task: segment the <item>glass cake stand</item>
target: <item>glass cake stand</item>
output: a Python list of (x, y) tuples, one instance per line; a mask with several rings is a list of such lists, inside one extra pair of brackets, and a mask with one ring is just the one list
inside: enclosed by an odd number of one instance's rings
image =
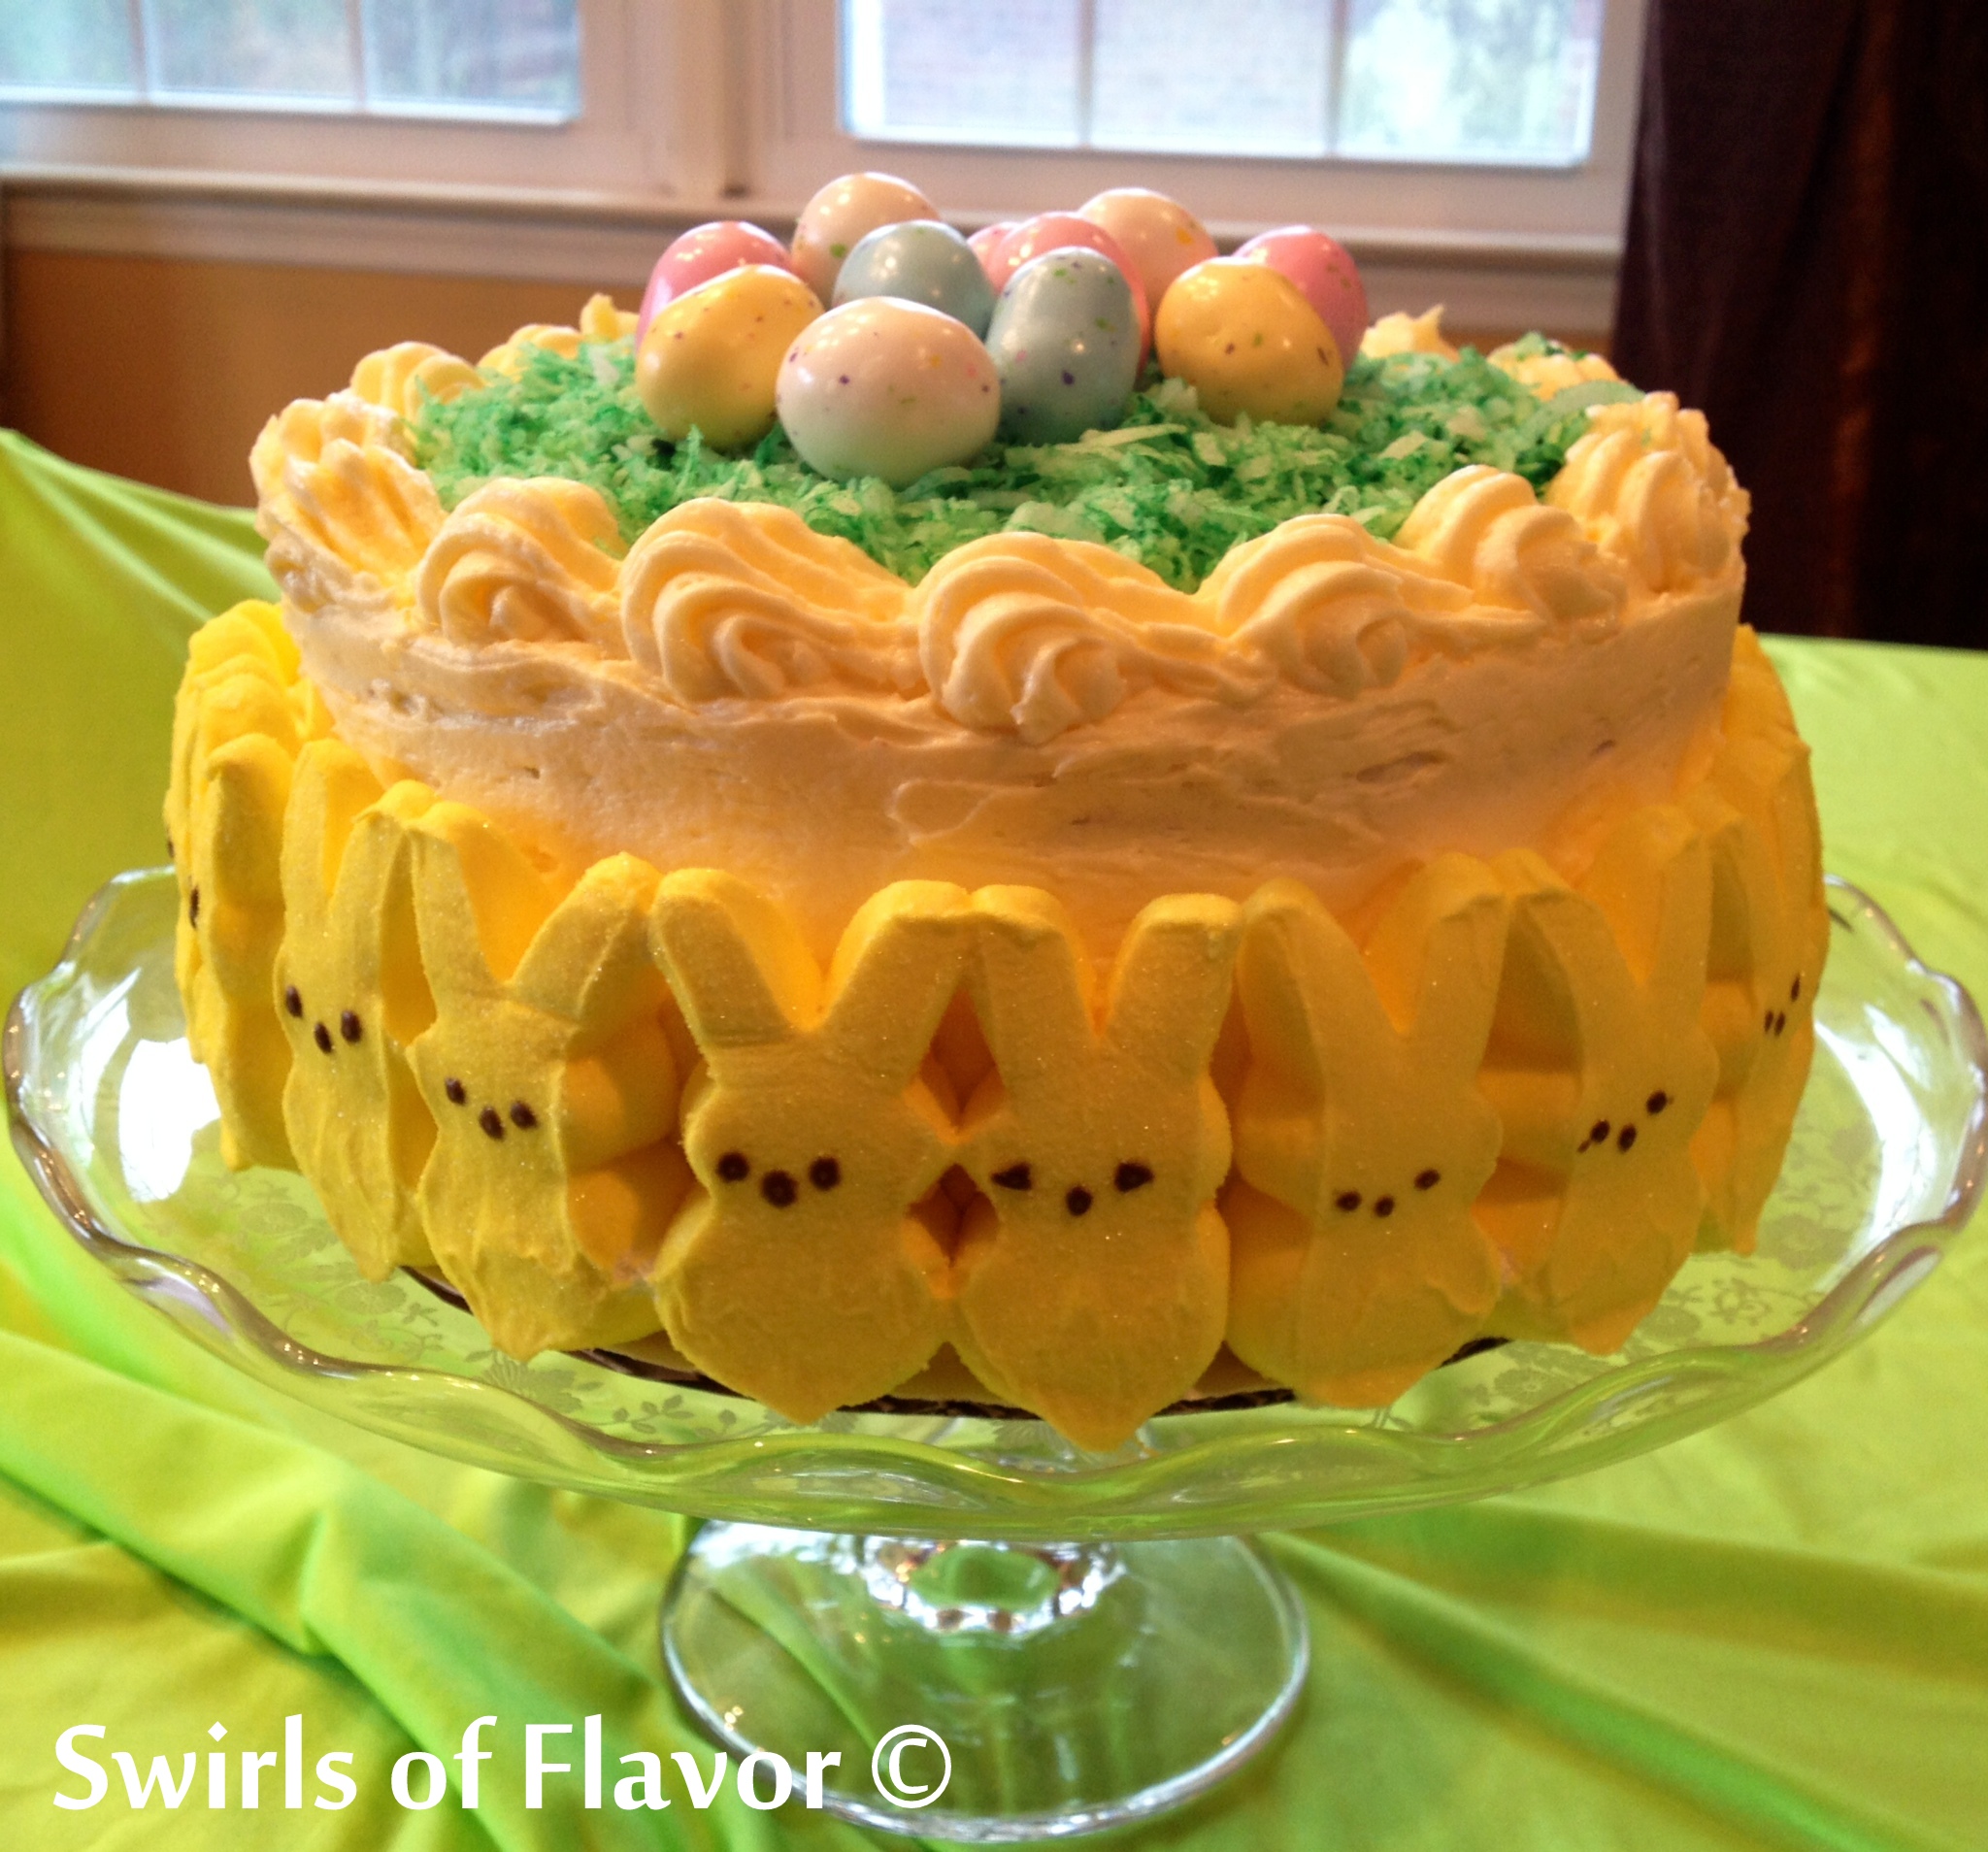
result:
[(1816, 1066), (1756, 1254), (1697, 1257), (1617, 1357), (1517, 1342), (1461, 1357), (1384, 1410), (1338, 1411), (1258, 1395), (1162, 1415), (1115, 1456), (1077, 1455), (1041, 1422), (970, 1406), (895, 1403), (838, 1413), (805, 1430), (713, 1385), (613, 1355), (545, 1356), (525, 1366), (493, 1351), (473, 1320), (414, 1276), (362, 1280), (296, 1175), (222, 1168), (212, 1087), (188, 1056), (172, 974), (173, 878), (158, 870), (118, 877), (91, 902), (59, 967), (18, 998), (6, 1027), (5, 1065), (15, 1144), (81, 1244), (198, 1344), (260, 1380), (365, 1428), (470, 1465), (709, 1519), (679, 1563), (662, 1609), (664, 1658), (687, 1705), (733, 1751), (779, 1750), (801, 1776), (810, 1751), (842, 1756), (823, 1777), (828, 1807), (873, 1827), (982, 1843), (1072, 1835), (1152, 1815), (1205, 1790), (1271, 1741), (1305, 1684), (1308, 1649), (1301, 1605), (1245, 1535), (1463, 1501), (1588, 1470), (1671, 1441), (1778, 1393), (1843, 1351), (1931, 1272), (1972, 1209), (1988, 1159), (1988, 1042), (1963, 988), (1919, 964), (1880, 909), (1847, 884), (1832, 882), (1833, 947), (1818, 1004)]

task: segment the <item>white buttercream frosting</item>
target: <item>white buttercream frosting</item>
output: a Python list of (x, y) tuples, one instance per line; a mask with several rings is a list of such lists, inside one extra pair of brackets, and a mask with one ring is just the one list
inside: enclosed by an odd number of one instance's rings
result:
[(989, 537), (946, 554), (915, 588), (778, 507), (692, 501), (664, 515), (623, 555), (612, 510), (588, 487), (559, 480), (495, 480), (444, 518), (427, 479), (407, 460), (394, 413), (349, 393), (291, 407), (267, 428), (254, 457), (262, 524), (305, 663), (347, 738), (380, 762), (491, 812), (551, 862), (577, 867), (622, 848), (664, 868), (722, 864), (787, 901), (823, 952), (863, 899), (899, 877), (1026, 882), (1055, 891), (1102, 951), (1147, 899), (1188, 890), (1242, 897), (1276, 874), (1303, 878), (1336, 908), (1356, 908), (1408, 861), (1452, 848), (1487, 855), (1530, 845), (1575, 873), (1607, 814), (1671, 794), (1717, 723), (1740, 600), (1746, 502), (1697, 416), (1664, 394), (1599, 408), (1542, 500), (1520, 477), (1474, 466), (1436, 485), (1389, 545), (1343, 515), (1305, 514), (1233, 550), (1191, 595), (1107, 548), (1021, 532)]

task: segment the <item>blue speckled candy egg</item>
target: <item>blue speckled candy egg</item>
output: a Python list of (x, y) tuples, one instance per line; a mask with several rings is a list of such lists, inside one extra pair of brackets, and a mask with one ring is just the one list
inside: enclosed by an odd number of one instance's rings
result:
[(948, 226), (935, 221), (912, 221), (878, 228), (860, 239), (844, 262), (835, 286), (835, 304), (870, 297), (888, 297), (924, 304), (955, 317), (981, 338), (986, 334), (994, 306), (994, 291), (968, 239)]
[(977, 337), (959, 319), (923, 305), (877, 295), (836, 306), (806, 328), (790, 347), (779, 374), (776, 397), (779, 418), (803, 460), (823, 475), (844, 480), (874, 475), (901, 488), (934, 468), (966, 462), (992, 439), (1001, 409), (994, 362)]
[(1001, 435), (1012, 443), (1046, 444), (1070, 442), (1088, 430), (1116, 424), (1136, 380), (1142, 347), (1133, 289), (1118, 265), (1098, 251), (1065, 247), (1035, 257), (1013, 272), (996, 305), (986, 343), (1001, 380)]

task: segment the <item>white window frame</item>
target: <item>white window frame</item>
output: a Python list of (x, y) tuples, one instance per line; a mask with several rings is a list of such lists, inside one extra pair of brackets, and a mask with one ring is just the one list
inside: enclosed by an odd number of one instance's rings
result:
[(1587, 159), (1564, 168), (981, 148), (857, 141), (840, 128), (838, 0), (580, 0), (582, 112), (574, 121), (480, 121), (207, 102), (88, 103), (0, 98), (0, 187), (10, 247), (560, 281), (639, 291), (658, 251), (674, 233), (709, 217), (748, 217), (784, 237), (806, 198), (834, 175), (867, 166), (904, 174), (962, 227), (1077, 203), (1108, 184), (1143, 183), (1176, 193), (1227, 243), (1275, 223), (1309, 219), (1342, 237), (1361, 263), (1375, 313), (1447, 302), (1453, 327), (1600, 332), (1609, 325), (1633, 152), (1645, 0), (1607, 0), (1592, 143)]
[(985, 219), (1078, 202), (1108, 185), (1152, 185), (1188, 202), (1220, 237), (1296, 220), (1317, 222), (1359, 241), (1393, 243), (1419, 235), (1432, 240), (1620, 240), (1632, 162), (1646, 0), (1606, 0), (1591, 147), (1585, 159), (1564, 165), (1396, 161), (1360, 157), (1232, 157), (1079, 149), (996, 149), (897, 140), (859, 141), (841, 128), (838, 0), (766, 0), (746, 13), (755, 38), (748, 63), (761, 77), (754, 99), (755, 194), (803, 200), (825, 177), (866, 166), (897, 172), (953, 214)]
[(50, 92), (46, 101), (24, 86), (0, 93), (0, 168), (42, 174), (70, 169), (224, 180), (378, 186), (399, 195), (442, 188), (667, 198), (721, 190), (724, 178), (712, 152), (722, 141), (717, 122), (723, 97), (686, 75), (723, 65), (715, 0), (579, 0), (581, 111), (568, 120), (548, 113), (460, 108), (353, 108), (330, 100), (163, 94), (126, 100), (84, 91)]

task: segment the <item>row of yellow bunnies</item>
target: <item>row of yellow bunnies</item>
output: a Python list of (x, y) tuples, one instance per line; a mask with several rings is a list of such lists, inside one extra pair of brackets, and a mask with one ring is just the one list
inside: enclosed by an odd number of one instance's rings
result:
[(662, 1329), (696, 1367), (799, 1422), (892, 1391), (949, 1345), (991, 1394), (1103, 1450), (1197, 1384), (1225, 1341), (1245, 1366), (1316, 1401), (1377, 1406), (1486, 1331), (1617, 1348), (1695, 1246), (1749, 1244), (1806, 1075), (1826, 930), (1807, 763), (1770, 666), (1742, 631), (1719, 757), (1682, 803), (1631, 810), (1575, 889), (1533, 854), (1439, 857), (1405, 879), (1362, 945), (1299, 883), (1273, 880), (1244, 902), (1176, 895), (1147, 907), (1101, 980), (1053, 898), (1036, 889), (900, 881), (860, 909), (824, 972), (779, 907), (731, 876), (609, 857), (562, 892), (490, 820), (410, 780), (386, 786), (331, 731), (273, 606), (245, 605), (197, 634), (178, 707), (168, 821), (182, 896), (176, 960), (193, 1050), (214, 1075), (228, 1160), (301, 1168), (364, 1272), (439, 1266), (507, 1351), (613, 1343)]

